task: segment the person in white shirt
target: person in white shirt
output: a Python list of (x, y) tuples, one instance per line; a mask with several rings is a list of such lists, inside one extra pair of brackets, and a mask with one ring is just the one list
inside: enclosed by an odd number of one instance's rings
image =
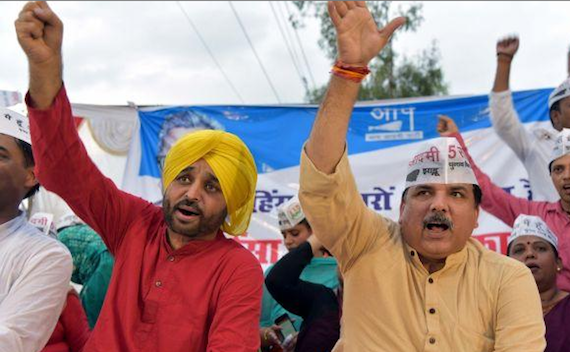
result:
[(513, 105), (512, 94), (509, 87), (509, 81), (512, 61), (519, 47), (519, 37), (508, 37), (498, 41), (496, 49), (497, 53), (497, 67), (494, 84), (489, 101), (492, 123), (495, 131), (499, 136), (514, 152), (524, 165), (528, 174), (532, 195), (532, 200), (553, 202), (558, 200), (559, 196), (552, 183), (547, 167), (551, 152), (554, 146), (554, 139), (557, 133), (555, 130), (560, 131), (564, 128), (570, 128), (570, 79), (566, 80), (551, 93), (548, 103), (550, 118), (554, 129), (536, 129), (530, 132), (523, 126)]
[(34, 164), (27, 118), (4, 108), (0, 108), (0, 335), (0, 352), (38, 352), (45, 346), (55, 326), (63, 307), (69, 286), (72, 269), (71, 256), (66, 248), (56, 240), (45, 235), (27, 221), (25, 214), (19, 210), (20, 202), (37, 191), (38, 183), (33, 172)]

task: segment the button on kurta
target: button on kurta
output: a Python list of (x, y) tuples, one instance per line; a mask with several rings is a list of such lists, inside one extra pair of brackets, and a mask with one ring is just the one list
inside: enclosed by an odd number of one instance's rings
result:
[(158, 279), (155, 283), (156, 288), (157, 287), (161, 287), (162, 286), (162, 282), (159, 280)]
[(175, 257), (173, 256), (168, 256), (167, 260), (171, 262), (174, 262), (175, 261)]
[(436, 310), (434, 308), (430, 308), (429, 311), (430, 314), (435, 314), (436, 312)]
[(434, 337), (432, 337), (429, 339), (429, 343), (431, 344), (435, 344), (436, 340)]

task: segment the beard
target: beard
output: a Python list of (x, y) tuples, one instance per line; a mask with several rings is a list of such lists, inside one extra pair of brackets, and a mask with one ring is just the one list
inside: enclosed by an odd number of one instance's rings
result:
[[(172, 206), (168, 199), (164, 198), (162, 206), (164, 218), (170, 230), (178, 234), (191, 238), (196, 238), (216, 232), (222, 225), (227, 215), (227, 211), (225, 207), (221, 212), (209, 216), (205, 216), (203, 211), (200, 207), (197, 202), (185, 199)], [(198, 221), (191, 223), (182, 223), (174, 218), (174, 214), (180, 206), (185, 206), (190, 207), (198, 214)]]

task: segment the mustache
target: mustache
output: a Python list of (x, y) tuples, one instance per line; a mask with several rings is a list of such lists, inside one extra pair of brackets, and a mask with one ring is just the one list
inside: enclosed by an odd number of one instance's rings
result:
[(447, 218), (443, 212), (435, 212), (435, 213), (424, 218), (423, 223), (424, 229), (427, 228), (428, 224), (432, 224), (434, 223), (446, 225), (451, 231), (453, 228), (453, 222), (451, 219)]
[(202, 210), (198, 204), (197, 202), (189, 200), (190, 199), (185, 199), (181, 201), (175, 204), (175, 205), (172, 210), (178, 210), (181, 206), (185, 206), (188, 210), (189, 207), (193, 213), (194, 212), (200, 215), (202, 215)]

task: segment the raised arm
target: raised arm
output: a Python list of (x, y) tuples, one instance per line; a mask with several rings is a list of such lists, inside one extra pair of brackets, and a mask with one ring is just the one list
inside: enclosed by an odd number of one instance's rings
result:
[[(344, 151), (346, 135), (350, 118), (357, 96), (360, 84), (349, 80), (332, 75), (327, 92), (321, 105), (308, 141), (306, 145), (306, 153), (319, 171), (329, 174), (333, 172)], [(364, 1), (328, 1), (329, 14), (337, 32), (338, 60), (347, 65), (355, 67), (366, 67), (371, 60), (377, 55), (388, 42), (393, 32), (406, 21), (403, 17), (396, 18), (383, 28), (378, 28)]]
[(519, 38), (515, 36), (507, 37), (498, 41), (496, 46), (497, 60), (497, 68), (493, 88), (493, 92), (501, 92), (509, 90), (509, 83), (511, 67), (511, 63), (519, 47)]
[(337, 32), (338, 58), (340, 62), (333, 69), (336, 74), (332, 75), (326, 95), (321, 105), (309, 139), (301, 156), (300, 199), (303, 208), (314, 231), (327, 249), (335, 256), (343, 270), (348, 270), (362, 254), (379, 244), (388, 241), (394, 229), (394, 223), (386, 220), (365, 205), (359, 192), (349, 166), (345, 144), (346, 135), (351, 114), (357, 95), (364, 69), (388, 42), (393, 32), (405, 22), (405, 18), (398, 18), (392, 21), (383, 28), (378, 29), (364, 1), (328, 2), (329, 13)]
[(489, 103), (490, 107), (490, 115), (493, 127), (498, 136), (510, 147), (520, 160), (524, 163), (534, 147), (528, 133), (522, 124), (516, 111), (513, 102), (509, 84), (512, 61), (518, 50), (519, 46), (519, 37), (513, 36), (499, 40), (496, 45), (497, 61), (497, 67), (494, 84)]
[(443, 115), (439, 115), (439, 120), (437, 130), (442, 137), (452, 137), (456, 138), (460, 145), (475, 174), (478, 183), (483, 195), (481, 206), (484, 210), (495, 216), (509, 226), (512, 226), (517, 216), (521, 214), (535, 215), (540, 216), (541, 212), (540, 208), (546, 203), (542, 202), (534, 202), (521, 198), (513, 196), (497, 185), (493, 183), (489, 176), (482, 171), (471, 157), (457, 126), (451, 117)]
[(102, 174), (90, 159), (80, 139), (74, 123), (71, 108), (62, 81), (62, 62), (61, 49), (63, 34), (63, 23), (45, 2), (30, 2), (25, 5), (15, 23), (18, 40), (28, 59), (30, 74), (29, 94), (26, 98), (30, 120), (30, 126), (35, 164), (36, 175), (44, 187), (62, 197), (75, 213), (101, 235), (111, 252), (116, 254), (126, 230), (135, 219), (151, 216), (158, 211), (151, 204), (117, 189), (116, 185)]

